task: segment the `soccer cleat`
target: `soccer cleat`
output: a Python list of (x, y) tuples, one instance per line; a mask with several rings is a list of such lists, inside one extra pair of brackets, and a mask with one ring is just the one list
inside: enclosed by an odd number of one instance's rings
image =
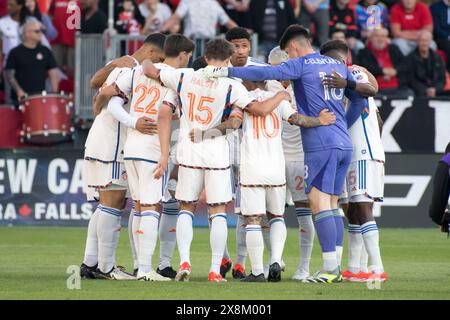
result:
[(153, 270), (149, 271), (151, 272), (145, 273), (138, 272), (137, 277), (138, 280), (143, 281), (171, 281), (171, 279), (167, 277), (165, 277), (159, 274)]
[(175, 278), (177, 274), (177, 273), (171, 266), (160, 270), (161, 269), (157, 268), (156, 272), (162, 276), (165, 277), (172, 279), (176, 279)]
[(386, 273), (387, 272), (380, 273), (382, 274), (378, 274), (371, 272), (373, 273), (370, 273), (366, 281), (369, 282), (373, 281), (378, 282), (386, 282), (388, 281), (388, 277)]
[(126, 272), (125, 272), (123, 268), (115, 267), (110, 271), (111, 272), (105, 273), (101, 272), (98, 268), (95, 272), (95, 275), (97, 279), (115, 280), (124, 281), (135, 280), (137, 279), (133, 275)]
[(191, 267), (189, 263), (187, 262), (183, 262), (180, 267), (180, 269), (176, 275), (175, 280), (176, 281), (189, 281), (189, 279), (191, 272)]
[(328, 273), (324, 271), (320, 271), (316, 272), (313, 276), (307, 278), (305, 282), (314, 283), (335, 283), (342, 282), (342, 276), (339, 270), (339, 268), (337, 268), (337, 269), (333, 271)]
[(343, 272), (342, 275), (343, 280), (345, 280), (351, 282), (366, 282), (370, 275), (369, 273), (361, 272), (360, 272), (356, 274), (347, 270)]
[(249, 273), (251, 274), (245, 277), (240, 280), (242, 282), (266, 282), (266, 280), (263, 273), (262, 273), (257, 276), (256, 276), (251, 273)]
[(224, 279), (226, 276), (226, 275), (230, 270), (232, 266), (232, 259), (228, 260), (224, 258), (222, 258), (220, 269), (220, 274)]
[(294, 274), (292, 278), (294, 280), (305, 282), (308, 277), (310, 276), (309, 272), (306, 271), (302, 269), (297, 269), (297, 270)]
[(277, 282), (281, 281), (281, 267), (279, 263), (276, 262), (270, 265), (267, 280), (270, 282)]
[(214, 272), (210, 272), (208, 276), (208, 281), (211, 282), (226, 282), (228, 281), (221, 276), (221, 275)]
[(245, 270), (244, 266), (243, 266), (240, 264), (236, 263), (232, 271), (232, 275), (234, 279), (242, 279), (246, 277)]
[(81, 279), (96, 279), (95, 272), (97, 268), (97, 265), (90, 267), (83, 263), (82, 263), (80, 267), (80, 275)]

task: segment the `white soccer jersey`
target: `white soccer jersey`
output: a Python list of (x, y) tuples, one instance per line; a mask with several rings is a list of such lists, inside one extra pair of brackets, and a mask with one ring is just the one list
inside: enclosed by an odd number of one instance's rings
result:
[[(161, 85), (160, 82), (149, 78), (144, 75), (142, 71), (142, 66), (139, 66), (122, 73), (115, 82), (118, 88), (127, 96), (132, 96), (130, 107), (130, 115), (136, 118), (144, 116), (152, 119), (157, 120), (159, 109), (164, 102), (174, 110), (177, 103), (177, 97), (174, 91)], [(128, 128), (126, 140), (124, 148), (124, 160), (142, 160), (154, 162), (158, 162), (161, 152), (159, 139), (159, 135), (146, 135), (133, 128)], [(165, 64), (155, 64), (156, 68), (172, 71), (176, 69)]]
[(240, 108), (244, 108), (254, 100), (248, 96), (248, 92), (243, 85), (234, 79), (226, 78), (211, 79), (204, 77), (202, 69), (194, 72), (194, 69), (180, 69), (172, 71), (166, 70), (161, 70), (160, 79), (165, 86), (177, 91), (182, 114), (180, 120), (180, 128), (179, 141), (177, 147), (177, 160), (180, 165), (197, 168), (208, 168), (221, 169), (228, 168), (230, 164), (229, 147), (225, 137), (223, 135), (196, 143), (191, 142), (189, 136), (189, 132), (193, 129), (207, 130), (215, 127), (222, 122), (224, 110), (232, 106), (236, 106)]
[[(297, 126), (289, 124), (287, 121), (283, 121), (282, 139), (283, 147), (284, 154), (286, 162), (291, 162), (304, 161), (304, 153), (303, 148), (300, 128)], [(271, 92), (276, 93), (280, 91), (288, 91), (291, 97), (291, 106), (295, 112), (297, 110), (295, 96), (293, 90), (292, 85), (290, 85), (285, 89), (281, 83), (281, 82), (275, 80), (271, 80), (266, 82), (266, 86), (267, 90)]]
[[(377, 116), (378, 111), (374, 100), (371, 96), (368, 100), (368, 106), (353, 125), (349, 129), (349, 133), (353, 146), (353, 151), (352, 162), (363, 160), (376, 160), (384, 162), (385, 160), (385, 155), (380, 133)], [(360, 83), (368, 83), (368, 76), (358, 69), (354, 69), (352, 73), (356, 81)]]
[[(243, 137), (241, 145), (241, 153), (240, 182), (242, 185), (265, 186), (280, 186), (286, 184), (285, 169), (285, 161), (281, 137), (281, 133), (283, 128), (282, 120), (288, 120), (290, 116), (296, 112), (287, 101), (283, 101), (274, 111), (264, 117), (259, 117), (244, 111), (237, 108), (233, 110), (232, 116), (243, 117)], [(265, 100), (274, 96), (274, 93), (257, 89), (249, 93), (250, 97), (259, 101)]]
[[(126, 137), (126, 130), (125, 126), (115, 119), (112, 114), (107, 111), (106, 104), (102, 109), (99, 115), (97, 115), (89, 132), (85, 145), (85, 158), (92, 160), (98, 160), (104, 162), (123, 162), (123, 148)], [(121, 73), (131, 70), (128, 68), (115, 68), (110, 74), (100, 90), (106, 86), (113, 85)], [(129, 109), (129, 103), (123, 106), (128, 111)]]

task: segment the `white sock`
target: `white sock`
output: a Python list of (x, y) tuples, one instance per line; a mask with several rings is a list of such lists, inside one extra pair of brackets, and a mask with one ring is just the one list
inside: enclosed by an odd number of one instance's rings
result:
[(247, 254), (246, 237), (246, 229), (245, 225), (246, 223), (245, 219), (242, 215), (238, 215), (237, 219), (236, 232), (236, 252), (237, 256), (235, 264), (239, 264), (245, 268)]
[(228, 260), (230, 260), (230, 255), (229, 253), (227, 244), (226, 243), (225, 249), (223, 255), (223, 259)]
[(101, 205), (98, 206), (92, 215), (89, 222), (88, 226), (86, 243), (83, 263), (90, 267), (96, 266), (98, 262), (98, 247), (97, 226), (98, 216), (100, 211)]
[(267, 248), (268, 252), (269, 252), (269, 256), (271, 256), (270, 234), (270, 228), (269, 221), (267, 217), (268, 216), (264, 216), (261, 221), (261, 225), (263, 237), (265, 248)]
[(140, 229), (139, 231), (141, 220), (141, 213), (135, 210), (134, 213), (132, 221), (131, 230), (133, 238), (134, 248), (136, 251), (136, 260), (134, 260), (134, 269), (138, 269), (139, 262), (138, 259), (139, 245), (139, 241)]
[(374, 221), (370, 221), (362, 225), (361, 224), (362, 235), (364, 240), (364, 244), (368, 254), (370, 261), (370, 271), (372, 271), (379, 274), (384, 272), (380, 251), (379, 244), (379, 234), (376, 222)]
[(151, 210), (145, 210), (147, 211), (142, 211), (141, 215), (139, 243), (139, 250), (138, 254), (139, 258), (139, 271), (143, 273), (147, 273), (153, 270), (152, 265), (152, 259), (155, 249), (158, 236), (158, 227), (160, 215), (158, 212)]
[(368, 267), (368, 254), (364, 244), (364, 242), (361, 234), (362, 241), (363, 241), (362, 245), (361, 253), (360, 266), (360, 271), (366, 273), (368, 273), (369, 272)]
[(281, 267), (282, 256), (287, 235), (287, 232), (285, 222), (283, 217), (272, 218), (269, 222), (270, 228), (270, 241), (271, 253), (270, 264), (277, 262)]
[(171, 266), (171, 261), (176, 242), (176, 227), (178, 216), (180, 204), (176, 201), (171, 201), (163, 203), (163, 207), (162, 214), (160, 220), (159, 232), (160, 246), (160, 260), (158, 268), (161, 270)]
[(264, 242), (261, 227), (260, 225), (246, 225), (246, 243), (248, 254), (250, 258), (251, 263), (251, 267), (253, 275), (258, 276), (264, 272), (263, 264)]
[(361, 270), (360, 264), (361, 258), (361, 253), (363, 246), (363, 240), (361, 232), (361, 225), (348, 224), (348, 270), (355, 274), (359, 273)]
[(343, 252), (343, 247), (341, 246), (336, 246), (336, 254), (338, 266), (341, 267), (341, 264)]
[(323, 261), (323, 271), (327, 271), (330, 272), (335, 270), (338, 266), (337, 262), (337, 258), (336, 251), (332, 251), (334, 252), (326, 252), (322, 253)]
[(123, 211), (118, 209), (102, 206), (99, 213), (97, 224), (97, 232), (99, 244), (98, 247), (98, 267), (100, 271), (106, 273), (111, 271), (115, 265), (115, 252), (120, 232), (120, 227), (121, 215)]
[(128, 225), (128, 232), (131, 249), (132, 253), (133, 261), (133, 268), (136, 269), (138, 268), (138, 255), (136, 246), (135, 239), (133, 232), (133, 224), (134, 216), (137, 212), (133, 205), (133, 207), (130, 212), (129, 216)]
[(211, 266), (210, 271), (218, 274), (220, 273), (220, 267), (227, 241), (227, 236), (228, 232), (226, 214), (224, 213), (219, 213), (210, 215), (211, 226), (210, 233), (210, 242), (212, 254)]
[(180, 264), (187, 262), (190, 264), (190, 248), (193, 237), (193, 218), (194, 216), (192, 212), (185, 210), (180, 210), (177, 221), (176, 230), (177, 230), (176, 235), (178, 249), (180, 257)]
[(299, 269), (309, 273), (309, 268), (313, 246), (315, 230), (313, 221), (312, 216), (312, 212), (310, 208), (296, 208), (296, 213), (299, 226), (299, 232), (300, 254), (300, 260), (298, 268)]

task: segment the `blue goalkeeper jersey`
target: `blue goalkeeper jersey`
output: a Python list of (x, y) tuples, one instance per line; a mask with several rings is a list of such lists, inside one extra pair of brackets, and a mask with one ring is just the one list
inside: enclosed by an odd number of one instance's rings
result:
[[(354, 79), (344, 63), (322, 55), (318, 53), (313, 53), (303, 57), (289, 60), (282, 64), (277, 66), (270, 66), (256, 67), (252, 66), (243, 68), (229, 68), (229, 76), (253, 81), (274, 80), (292, 80), (298, 111), (299, 113), (313, 117), (318, 117), (320, 111), (326, 108), (335, 113), (336, 117), (336, 123), (330, 126), (321, 126), (313, 128), (301, 128), (304, 152), (308, 152), (330, 149), (352, 150), (352, 144), (348, 133), (344, 105), (344, 95), (347, 94), (344, 89), (330, 88), (322, 84), (322, 79), (326, 74), (331, 75), (334, 70), (345, 79)], [(352, 101), (360, 96), (352, 92), (347, 96)], [(362, 99), (357, 103), (360, 109), (366, 99)]]

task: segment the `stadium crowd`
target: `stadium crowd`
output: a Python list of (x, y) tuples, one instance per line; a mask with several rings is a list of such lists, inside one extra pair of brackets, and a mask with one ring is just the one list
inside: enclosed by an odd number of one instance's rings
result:
[[(450, 94), (450, 0), (441, 0), (428, 4), (415, 0), (391, 0), (383, 2), (376, 0), (268, 0), (261, 1), (241, 0), (114, 0), (114, 28), (121, 34), (146, 35), (156, 32), (171, 33), (180, 32), (191, 38), (211, 38), (235, 26), (241, 26), (258, 34), (259, 51), (262, 57), (266, 57), (271, 49), (276, 46), (279, 38), (288, 25), (299, 23), (311, 29), (314, 45), (318, 47), (329, 39), (345, 39), (350, 49), (349, 62), (363, 65), (376, 76), (381, 94), (399, 96), (423, 96), (432, 97)], [(32, 16), (42, 24), (42, 45), (50, 49), (50, 61), (42, 68), (45, 72), (53, 68), (53, 57), (58, 69), (59, 89), (68, 92), (73, 91), (75, 33), (78, 27), (82, 33), (102, 33), (108, 28), (108, 0), (0, 0), (0, 29), (2, 69), (13, 69), (17, 64), (7, 64), (9, 53), (24, 41), (21, 32), (26, 21)], [(11, 102), (11, 80), (2, 77), (2, 91), (0, 101)], [(80, 26), (73, 17), (75, 12), (81, 12)]]

